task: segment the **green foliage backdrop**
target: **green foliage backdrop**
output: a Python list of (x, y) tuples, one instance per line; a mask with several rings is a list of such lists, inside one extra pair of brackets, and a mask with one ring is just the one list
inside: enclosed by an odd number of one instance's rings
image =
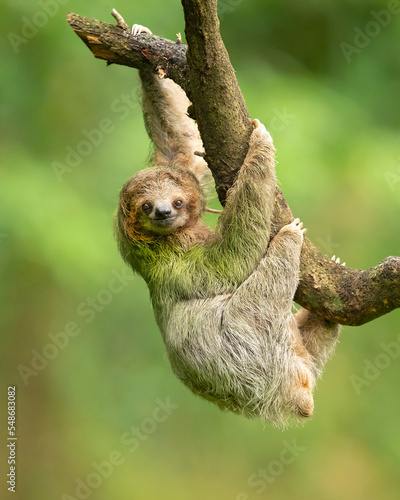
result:
[[(315, 417), (303, 427), (282, 431), (226, 413), (193, 396), (172, 376), (152, 313), (146, 287), (124, 267), (112, 238), (112, 220), (121, 183), (145, 164), (149, 148), (138, 101), (138, 79), (135, 71), (95, 61), (64, 20), (66, 10), (112, 22), (109, 13), (114, 6), (128, 22), (146, 24), (157, 34), (171, 39), (185, 28), (179, 0), (117, 3), (69, 0), (18, 1), (2, 0), (1, 7), (0, 208), (0, 254), (2, 375), (1, 436), (6, 432), (6, 386), (17, 385), (18, 407), (17, 488), (24, 500), (87, 498), (102, 500), (201, 500), (298, 499), (392, 499), (398, 497), (400, 456), (399, 412), (400, 344), (399, 310), (359, 328), (344, 328), (339, 346), (317, 390)], [(400, 98), (400, 2), (372, 0), (281, 1), (275, 0), (220, 0), (222, 32), (251, 114), (263, 121), (273, 134), (278, 151), (278, 179), (292, 210), (309, 228), (308, 236), (325, 253), (338, 255), (351, 267), (367, 269), (389, 255), (400, 254)], [(8, 470), (3, 438), (1, 470)], [(2, 473), (1, 496), (8, 494)]]

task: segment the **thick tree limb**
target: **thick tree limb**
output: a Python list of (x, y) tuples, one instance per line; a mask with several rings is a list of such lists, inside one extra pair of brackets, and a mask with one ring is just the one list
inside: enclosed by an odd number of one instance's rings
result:
[[(145, 34), (134, 38), (121, 22), (118, 26), (68, 13), (67, 18), (71, 26), (97, 58), (139, 69), (148, 66), (156, 70), (160, 68), (186, 91), (194, 106), (194, 112), (204, 144), (207, 160), (215, 178), (219, 197), (223, 203), (227, 190), (233, 183), (247, 151), (248, 141), (251, 131), (251, 121), (227, 53), (219, 33), (219, 25), (216, 10), (216, 0), (182, 0), (185, 13), (186, 33), (190, 49), (187, 55), (187, 47), (181, 43)], [(375, 267), (365, 271), (345, 268), (335, 263), (317, 250), (309, 240), (305, 239), (301, 259), (301, 278), (295, 299), (302, 306), (312, 310), (329, 320), (348, 325), (360, 325), (400, 307), (400, 257), (389, 257)], [(285, 224), (293, 219), (290, 209), (278, 189), (273, 225), (275, 233)]]
[(203, 142), (206, 154), (205, 158), (216, 179), (219, 197), (224, 201), (226, 193), (242, 164), (248, 149), (248, 143), (252, 129), (251, 119), (237, 81), (236, 76), (220, 34), (217, 10), (217, 1), (200, 1), (182, 0), (185, 17), (185, 32), (188, 43), (187, 61), (189, 70), (189, 88), (187, 92), (189, 98), (194, 104), (194, 113)]

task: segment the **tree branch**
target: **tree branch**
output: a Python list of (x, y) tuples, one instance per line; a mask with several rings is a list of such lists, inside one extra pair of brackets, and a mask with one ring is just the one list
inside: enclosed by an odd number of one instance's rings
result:
[[(108, 62), (139, 68), (150, 67), (155, 71), (162, 68), (166, 74), (184, 89), (194, 104), (194, 112), (204, 144), (207, 161), (214, 176), (220, 201), (224, 202), (227, 190), (233, 183), (247, 151), (251, 128), (251, 121), (233, 69), (219, 32), (219, 25), (216, 8), (216, 0), (182, 0), (185, 13), (186, 35), (190, 49), (181, 43), (146, 34), (133, 37), (122, 21), (114, 25), (68, 13), (67, 19), (73, 30), (78, 34), (95, 56)], [(365, 271), (345, 268), (335, 263), (317, 250), (309, 240), (305, 238), (301, 256), (301, 279), (295, 298), (296, 302), (331, 321), (351, 325), (360, 325), (400, 307), (400, 257), (389, 257), (375, 267)], [(274, 234), (294, 217), (278, 188), (273, 222)]]
[(186, 91), (188, 81), (186, 59), (187, 46), (181, 43), (168, 40), (160, 37), (144, 34), (136, 37), (132, 36), (129, 29), (124, 28), (120, 25), (114, 25), (78, 15), (70, 12), (67, 16), (67, 20), (73, 30), (84, 42), (96, 58), (105, 60), (109, 64), (113, 63), (139, 69), (149, 66), (155, 69), (163, 68), (168, 77), (172, 79)]
[(252, 130), (251, 119), (227, 52), (220, 35), (216, 1), (200, 1), (182, 0), (185, 17), (185, 32), (189, 47), (187, 55), (187, 60), (190, 86), (187, 93), (189, 98), (194, 104), (194, 113), (206, 153), (205, 158), (216, 180), (218, 193), (221, 201), (225, 200), (226, 192), (232, 184), (245, 158), (248, 148), (248, 143)]

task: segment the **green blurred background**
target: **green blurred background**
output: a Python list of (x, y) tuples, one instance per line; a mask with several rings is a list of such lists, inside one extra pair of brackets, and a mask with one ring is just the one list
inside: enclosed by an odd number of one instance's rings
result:
[[(153, 316), (146, 287), (139, 277), (132, 277), (118, 255), (112, 232), (112, 221), (119, 189), (126, 179), (145, 164), (149, 148), (138, 101), (137, 71), (96, 61), (64, 20), (66, 10), (112, 22), (110, 11), (114, 6), (128, 22), (148, 25), (156, 34), (172, 39), (185, 28), (179, 0), (152, 0), (148, 2), (68, 0), (19, 1), (1, 0), (1, 147), (0, 222), (2, 395), (1, 436), (5, 435), (6, 386), (18, 386), (18, 492), (21, 499), (178, 500), (319, 499), (395, 499), (400, 492), (400, 390), (400, 311), (396, 311), (359, 328), (345, 327), (336, 353), (317, 389), (315, 417), (304, 426), (283, 431), (224, 412), (192, 395), (172, 375)], [(399, 1), (345, 0), (305, 1), (225, 0), (220, 2), (223, 35), (252, 116), (262, 120), (273, 134), (278, 151), (278, 175), (282, 189), (295, 215), (304, 220), (310, 238), (324, 253), (338, 255), (351, 267), (364, 269), (375, 265), (387, 256), (400, 254), (399, 216), (400, 212), (400, 26)], [(9, 497), (3, 472), (0, 497)], [(1, 471), (7, 470), (3, 438)]]

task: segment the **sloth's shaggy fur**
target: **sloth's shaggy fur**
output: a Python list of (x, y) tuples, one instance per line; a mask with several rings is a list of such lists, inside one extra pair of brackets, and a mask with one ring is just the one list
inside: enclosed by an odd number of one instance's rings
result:
[[(206, 171), (201, 159), (193, 156), (193, 151), (201, 147), (197, 126), (184, 114), (188, 103), (181, 89), (169, 80), (159, 80), (152, 75), (142, 73), (144, 113), (149, 133), (156, 147), (157, 166), (140, 171), (125, 184), (120, 195), (116, 232), (121, 253), (127, 263), (147, 281), (156, 318), (164, 340), (172, 369), (181, 381), (195, 393), (225, 409), (251, 417), (260, 417), (283, 427), (291, 417), (298, 421), (313, 414), (312, 391), (326, 361), (333, 351), (340, 327), (302, 309), (294, 316), (291, 311), (293, 297), (298, 283), (300, 255), (304, 230), (298, 220), (282, 228), (269, 245), (271, 219), (276, 187), (274, 149), (271, 137), (263, 126), (258, 125), (253, 132), (248, 153), (235, 184), (229, 192), (226, 205), (214, 232), (201, 221), (206, 202), (199, 179)], [(173, 216), (168, 227), (158, 230), (159, 219), (142, 211), (154, 207), (160, 199), (169, 201)], [(180, 209), (174, 209), (174, 200), (179, 200)], [(188, 119), (191, 125), (182, 132)]]

